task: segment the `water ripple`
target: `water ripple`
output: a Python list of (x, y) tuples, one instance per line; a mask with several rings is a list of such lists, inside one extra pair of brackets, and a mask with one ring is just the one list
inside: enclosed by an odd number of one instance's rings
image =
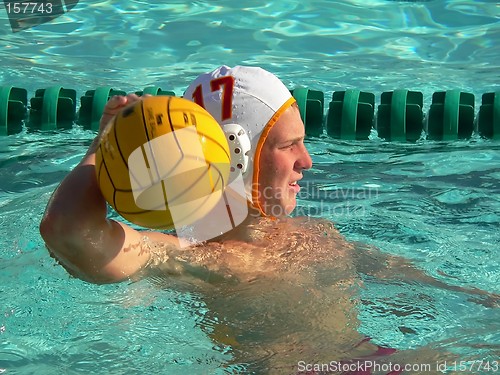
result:
[[(0, 43), (6, 68), (2, 81), (33, 85), (19, 80), (36, 72), (38, 83), (61, 81), (68, 85), (90, 89), (99, 81), (137, 90), (137, 78), (154, 85), (159, 69), (164, 71), (162, 78), (181, 93), (193, 76), (223, 62), (232, 65), (243, 62), (257, 64), (270, 68), (287, 82), (297, 85), (311, 85), (324, 89), (341, 78), (344, 85), (362, 86), (378, 91), (384, 84), (398, 86), (400, 80), (393, 77), (400, 72), (416, 89), (427, 90), (443, 85), (442, 75), (447, 77), (447, 87), (456, 86), (475, 91), (498, 83), (494, 81), (496, 37), (498, 33), (497, 10), (492, 2), (438, 1), (421, 3), (378, 1), (358, 3), (354, 1), (338, 3), (334, 7), (326, 0), (309, 2), (291, 1), (285, 9), (280, 2), (256, 2), (245, 8), (226, 0), (215, 5), (207, 2), (153, 4), (142, 1), (80, 3), (72, 11), (48, 24), (3, 38)], [(471, 62), (475, 65), (474, 71), (456, 78), (456, 71), (467, 67)], [(56, 68), (67, 75), (56, 78), (49, 73)], [(119, 78), (109, 73), (119, 73)], [(241, 43), (242, 39), (252, 43)]]

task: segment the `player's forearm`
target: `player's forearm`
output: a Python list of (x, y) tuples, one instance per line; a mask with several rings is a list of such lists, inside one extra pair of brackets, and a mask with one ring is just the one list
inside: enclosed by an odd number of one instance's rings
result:
[(81, 163), (68, 174), (57, 188), (50, 200), (43, 219), (48, 218), (58, 221), (60, 225), (69, 226), (76, 225), (81, 228), (84, 225), (97, 220), (104, 220), (106, 217), (106, 203), (97, 182), (95, 169), (94, 165), (96, 156), (92, 153), (85, 156)]
[(106, 219), (107, 211), (106, 203), (97, 183), (96, 174), (94, 165), (95, 153), (90, 149), (77, 167), (72, 170), (64, 179), (55, 191), (48, 204), (40, 225), (40, 232), (50, 251), (57, 259), (67, 264), (71, 263), (81, 256), (87, 256), (82, 249), (87, 248), (85, 242), (88, 241), (84, 233), (103, 232), (98, 229), (110, 226)]

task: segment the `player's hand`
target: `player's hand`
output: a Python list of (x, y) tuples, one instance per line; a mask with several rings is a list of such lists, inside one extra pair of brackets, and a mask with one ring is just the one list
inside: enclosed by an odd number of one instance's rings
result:
[(116, 114), (120, 112), (123, 108), (133, 104), (140, 100), (143, 97), (140, 97), (135, 94), (128, 94), (127, 96), (123, 96), (119, 95), (111, 97), (105, 106), (103, 112), (102, 116), (100, 120), (100, 133), (104, 129), (109, 122), (113, 119)]

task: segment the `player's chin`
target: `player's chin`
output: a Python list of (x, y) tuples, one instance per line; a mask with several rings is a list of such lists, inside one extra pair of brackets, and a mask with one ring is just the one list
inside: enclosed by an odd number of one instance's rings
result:
[(287, 202), (283, 202), (284, 211), (285, 215), (290, 215), (295, 209), (297, 204), (296, 201), (295, 195), (294, 195), (287, 200)]
[(266, 214), (275, 217), (285, 217), (291, 214), (295, 208), (296, 204), (294, 200), (285, 199), (281, 199), (281, 200), (277, 202), (276, 201), (274, 205), (268, 205), (265, 210), (264, 210)]

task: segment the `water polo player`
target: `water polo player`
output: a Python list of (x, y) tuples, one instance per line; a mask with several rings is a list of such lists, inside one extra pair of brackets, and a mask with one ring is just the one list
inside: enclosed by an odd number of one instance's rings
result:
[[(299, 111), (289, 91), (279, 79), (263, 69), (250, 67), (236, 67), (232, 69), (222, 66), (214, 71), (200, 76), (187, 88), (184, 98), (193, 100), (208, 110), (221, 126), (235, 124), (241, 127), (250, 143), (250, 149), (245, 152), (246, 159), (241, 166), (246, 192), (250, 204), (249, 216), (285, 216), (295, 208), (295, 200), (303, 170), (311, 167), (311, 159), (303, 143), (305, 134)], [(121, 222), (108, 219), (106, 204), (95, 176), (95, 155), (105, 126), (122, 108), (139, 100), (135, 95), (113, 97), (107, 104), (101, 122), (101, 131), (78, 166), (64, 179), (51, 198), (40, 226), (42, 236), (51, 252), (71, 273), (85, 280), (99, 283), (120, 281), (134, 274), (150, 262), (158, 263), (162, 260), (150, 259), (159, 255), (150, 252), (144, 241), (145, 234), (148, 240), (171, 244), (171, 250), (179, 248), (184, 239), (160, 232), (140, 232)], [(246, 221), (226, 236), (238, 238), (244, 229)]]
[[(298, 361), (307, 360), (311, 363), (334, 360), (347, 360), (380, 354), (380, 348), (363, 338), (358, 332), (356, 288), (361, 284), (356, 268), (363, 254), (368, 254), (369, 261), (364, 263), (366, 272), (373, 274), (385, 271), (384, 264), (397, 265), (369, 251), (358, 252), (328, 221), (286, 217), (296, 207), (296, 196), (303, 171), (311, 167), (311, 159), (304, 145), (304, 126), (292, 96), (280, 80), (270, 73), (258, 68), (223, 66), (199, 77), (187, 89), (184, 96), (205, 108), (223, 128), (226, 124), (240, 135), (245, 157), (234, 167), (242, 173), (249, 210), (246, 219), (233, 229), (211, 240), (188, 247), (182, 238), (157, 231), (138, 231), (125, 223), (107, 218), (107, 206), (96, 177), (96, 152), (109, 121), (124, 108), (142, 99), (134, 95), (112, 97), (106, 105), (102, 119), (100, 132), (81, 161), (64, 179), (51, 197), (40, 226), (41, 233), (51, 254), (72, 274), (84, 280), (97, 283), (110, 283), (154, 273), (156, 277), (151, 280), (169, 288), (190, 286), (197, 292), (202, 293), (209, 308), (200, 324), (217, 343), (230, 345), (236, 362), (244, 362), (258, 373), (296, 373)], [(413, 269), (403, 262), (405, 276), (410, 275)]]

